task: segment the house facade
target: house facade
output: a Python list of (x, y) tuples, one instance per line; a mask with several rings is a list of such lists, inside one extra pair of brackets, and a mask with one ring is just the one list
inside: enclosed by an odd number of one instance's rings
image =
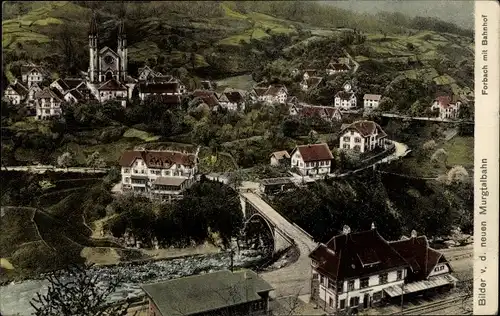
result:
[[(269, 295), (273, 288), (253, 271), (247, 270), (234, 272), (228, 271), (221, 271), (185, 277), (157, 283), (141, 285), (149, 302), (148, 316), (208, 316), (239, 315), (262, 316), (269, 315)], [(183, 292), (182, 299), (178, 296)]]
[(381, 99), (381, 95), (371, 94), (365, 94), (363, 97), (364, 108), (367, 109), (374, 109), (378, 108)]
[[(332, 238), (325, 244), (321, 244), (308, 255), (312, 261), (311, 299), (321, 308), (330, 313), (336, 313), (340, 311), (356, 312), (410, 293), (417, 293), (437, 288), (450, 288), (455, 286), (457, 279), (449, 274), (450, 268), (443, 256), (426, 245), (421, 246), (415, 246), (415, 240), (394, 243), (386, 241), (377, 231), (373, 223), (371, 230), (353, 233), (348, 226), (344, 226), (343, 233)], [(429, 273), (417, 278), (412, 277), (417, 266), (426, 268)], [(416, 252), (417, 256), (410, 254)]]
[(59, 117), (62, 115), (61, 104), (63, 100), (57, 92), (57, 90), (52, 90), (49, 88), (45, 88), (35, 94), (35, 98), (36, 120), (46, 120), (52, 118)]
[(290, 164), (290, 156), (287, 151), (276, 151), (278, 152), (273, 152), (270, 157), (270, 165), (273, 166), (285, 165), (289, 166)]
[(387, 135), (380, 126), (380, 125), (372, 121), (357, 121), (353, 123), (345, 126), (344, 125), (341, 132), (339, 148), (346, 150), (352, 150), (363, 153), (366, 152), (371, 151), (378, 147), (385, 148), (386, 139)]
[(460, 107), (462, 106), (462, 102), (460, 100), (457, 96), (439, 96), (434, 100), (430, 110), (439, 110), (438, 117), (442, 119), (458, 119)]
[(320, 144), (312, 144), (297, 146), (291, 153), (291, 167), (297, 168), (302, 175), (309, 176), (329, 174), (330, 173), (333, 156), (327, 144), (325, 142)]
[(21, 70), (22, 82), (25, 83), (27, 88), (31, 87), (31, 85), (37, 83), (35, 84), (41, 85), (42, 81), (48, 78), (49, 76), (47, 72), (43, 67), (31, 63), (21, 66)]
[(243, 95), (238, 91), (228, 91), (223, 93), (221, 93), (223, 94), (219, 97), (218, 102), (221, 108), (224, 108), (231, 111), (244, 110), (245, 108), (245, 101)]
[(256, 96), (258, 101), (264, 102), (270, 104), (276, 104), (274, 103), (282, 104), (286, 104), (288, 97), (288, 90), (284, 85), (280, 84), (274, 84), (267, 87), (257, 87), (253, 89), (253, 92)]
[(343, 91), (340, 91), (335, 95), (334, 100), (334, 106), (341, 109), (346, 110), (351, 110), (356, 108), (357, 106), (357, 101), (355, 93), (352, 90), (352, 85), (350, 82), (346, 82), (343, 87)]
[(160, 151), (138, 150), (127, 151), (122, 154), (120, 161), (122, 179), (121, 183), (123, 192), (132, 192), (142, 194), (154, 199), (158, 199), (163, 201), (182, 197), (181, 192), (191, 186), (196, 180), (196, 175), (198, 171), (198, 149), (195, 154), (189, 153), (173, 151)]
[(8, 102), (14, 105), (19, 105), (25, 101), (28, 95), (29, 91), (26, 87), (16, 80), (14, 83), (8, 85), (4, 92), (4, 99)]
[(182, 94), (180, 86), (178, 82), (153, 83), (152, 83), (144, 82), (146, 83), (140, 83), (138, 87), (139, 94), (139, 98), (143, 101), (149, 96), (158, 95), (162, 95), (179, 96)]
[(126, 99), (128, 98), (128, 88), (124, 85), (115, 79), (111, 79), (98, 87), (97, 89), (98, 93), (98, 99), (100, 102), (104, 102), (112, 100), (118, 100), (126, 103)]

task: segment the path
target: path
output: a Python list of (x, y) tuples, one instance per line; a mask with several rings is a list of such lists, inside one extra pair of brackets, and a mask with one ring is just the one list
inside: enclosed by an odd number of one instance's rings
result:
[(359, 67), (359, 63), (353, 58), (352, 57), (344, 48), (343, 50), (344, 52), (351, 61), (352, 61), (355, 66), (352, 73), (356, 73)]
[(444, 119), (436, 117), (432, 118), (433, 117), (414, 117), (389, 113), (382, 113), (381, 115), (382, 117), (397, 118), (412, 120), (421, 120), (425, 121), (444, 122), (449, 123), (470, 124), (474, 124), (474, 121), (464, 120), (458, 120)]
[[(245, 198), (263, 214), (286, 235), (293, 240), (300, 252), (299, 259), (292, 264), (284, 268), (268, 272), (261, 273), (261, 276), (275, 288), (274, 295), (278, 297), (293, 295), (302, 295), (310, 293), (311, 268), (310, 263), (309, 254), (317, 245), (308, 235), (295, 225), (289, 222), (269, 205), (258, 195), (252, 192), (239, 193)], [(247, 181), (246, 187), (250, 186)]]
[(2, 170), (11, 171), (22, 171), (36, 173), (44, 173), (45, 171), (60, 172), (67, 173), (65, 172), (88, 173), (107, 173), (111, 168), (97, 168), (79, 167), (59, 168), (49, 165), (33, 165), (31, 166), (4, 166)]

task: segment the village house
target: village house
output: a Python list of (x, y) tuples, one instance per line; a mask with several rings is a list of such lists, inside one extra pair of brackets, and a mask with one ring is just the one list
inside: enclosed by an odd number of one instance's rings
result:
[(214, 88), (210, 80), (202, 80), (201, 83), (202, 89), (207, 90), (213, 90)]
[(325, 142), (320, 144), (312, 144), (296, 146), (296, 147), (291, 153), (291, 168), (297, 168), (302, 175), (309, 175), (311, 176), (316, 175), (329, 174), (331, 169), (331, 163), (333, 159), (333, 156), (327, 144)]
[(335, 58), (327, 65), (326, 72), (328, 76), (333, 75), (339, 73), (345, 73), (349, 71), (351, 67), (350, 66), (350, 59), (346, 57), (342, 57), (340, 58)]
[(241, 92), (237, 91), (228, 91), (228, 92), (221, 93), (223, 94), (219, 97), (218, 101), (221, 108), (224, 108), (231, 111), (244, 110), (245, 108), (245, 101), (243, 96)]
[(406, 295), (438, 289), (445, 290), (454, 287), (457, 280), (450, 274), (451, 268), (444, 256), (435, 250), (429, 247), (425, 236), (417, 238), (416, 233), (412, 232), (412, 237), (406, 240), (391, 242), (386, 241), (378, 232), (373, 223), (370, 231), (352, 232), (348, 226), (344, 226), (342, 234), (335, 236), (325, 244), (321, 243), (310, 254), (312, 268), (311, 295), (311, 300), (328, 313), (336, 313), (340, 311), (355, 313), (363, 309), (372, 307), (384, 302), (391, 301), (396, 298), (400, 302), (402, 294)]
[(352, 87), (351, 83), (347, 82), (346, 82), (343, 87), (343, 91), (339, 91), (335, 96), (334, 101), (334, 106), (341, 109), (346, 110), (350, 110), (355, 109), (357, 105), (357, 101), (355, 93), (352, 91)]
[(76, 103), (81, 102), (85, 100), (90, 100), (90, 90), (88, 89), (84, 80), (79, 78), (67, 78), (63, 79), (59, 78), (50, 84), (50, 88), (58, 90), (62, 94), (63, 98), (66, 102), (72, 103)]
[(27, 88), (31, 87), (32, 84), (37, 83), (39, 86), (46, 79), (50, 77), (49, 73), (42, 67), (31, 63), (21, 66), (21, 70), (22, 82), (25, 83)]
[(250, 270), (237, 271), (233, 272), (225, 270), (221, 271), (191, 276), (155, 283), (141, 285), (149, 302), (148, 316), (207, 316), (240, 315), (262, 316), (269, 315), (269, 295), (273, 288), (257, 274)]
[(322, 82), (323, 78), (321, 77), (310, 77), (307, 79), (303, 79), (300, 84), (301, 90), (305, 91), (312, 90), (318, 87)]
[(303, 80), (307, 80), (306, 81), (310, 78), (316, 76), (318, 73), (319, 72), (315, 69), (305, 69), (303, 75)]
[(36, 93), (42, 90), (38, 84), (34, 82), (28, 90), (28, 92), (26, 100), (26, 104), (31, 107), (34, 106), (35, 98)]
[(462, 106), (462, 101), (455, 95), (451, 97), (449, 96), (440, 96), (435, 99), (430, 109), (434, 111), (439, 110), (438, 117), (442, 119), (458, 119), (460, 107)]
[(128, 88), (120, 82), (114, 79), (110, 79), (110, 80), (104, 83), (97, 88), (98, 95), (98, 99), (101, 103), (112, 100), (116, 100), (121, 101), (122, 106), (126, 106), (126, 101), (128, 97)]
[(327, 106), (319, 106), (303, 104), (299, 106), (294, 106), (294, 105), (290, 107), (290, 115), (294, 116), (295, 115), (299, 115), (303, 118), (315, 118), (313, 117), (319, 118), (328, 122), (341, 121), (342, 117), (340, 110), (338, 108)]
[(59, 91), (55, 89), (51, 89), (47, 87), (40, 91), (35, 94), (35, 99), (36, 119), (39, 120), (47, 120), (47, 119), (60, 117), (62, 113), (61, 104), (63, 100)]
[(74, 89), (68, 90), (64, 95), (64, 100), (69, 103), (73, 103), (72, 104), (81, 102), (86, 100), (85, 96), (77, 89), (75, 87)]
[(150, 66), (145, 65), (145, 66), (138, 69), (138, 73), (139, 73), (138, 77), (139, 81), (146, 81), (150, 80), (155, 77), (163, 76), (160, 72), (156, 72), (149, 67)]
[(372, 121), (363, 120), (354, 122), (351, 124), (343, 126), (341, 130), (340, 142), (339, 149), (352, 150), (362, 153), (371, 151), (378, 147), (384, 148), (385, 146), (387, 134), (383, 130), (380, 125)]
[(258, 97), (258, 101), (264, 102), (270, 104), (286, 104), (288, 97), (288, 90), (284, 85), (280, 84), (273, 84), (266, 88), (264, 87), (257, 87), (253, 89), (253, 93)]
[(138, 84), (139, 98), (143, 101), (148, 97), (155, 95), (171, 95), (178, 96), (182, 95), (179, 83), (178, 82), (156, 83), (152, 83), (147, 82)]
[(193, 104), (196, 106), (201, 106), (205, 105), (211, 110), (215, 111), (218, 109), (219, 103), (216, 92), (205, 90), (195, 90), (192, 94), (193, 99), (195, 103)]
[(285, 165), (288, 166), (290, 165), (290, 156), (287, 151), (276, 151), (278, 152), (273, 152), (270, 157), (270, 165), (273, 166)]
[(28, 91), (29, 91), (26, 87), (16, 80), (15, 79), (14, 83), (8, 85), (4, 92), (4, 100), (14, 105), (19, 105), (24, 102), (28, 95)]
[(163, 201), (182, 197), (181, 192), (192, 185), (196, 180), (196, 174), (198, 170), (198, 149), (196, 153), (192, 153), (173, 151), (168, 150), (164, 151), (154, 150), (133, 150), (124, 152), (120, 159), (122, 179), (121, 183), (123, 192), (132, 192), (142, 194), (154, 199), (158, 199)]
[(363, 96), (364, 108), (367, 109), (374, 109), (378, 108), (381, 99), (381, 95), (371, 94), (366, 94)]

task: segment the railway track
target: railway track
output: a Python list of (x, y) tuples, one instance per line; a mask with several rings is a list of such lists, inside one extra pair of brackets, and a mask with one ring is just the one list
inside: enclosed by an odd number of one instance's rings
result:
[(462, 294), (462, 295), (455, 297), (438, 301), (433, 303), (427, 304), (425, 306), (421, 306), (405, 309), (401, 311), (391, 314), (392, 315), (423, 315), (438, 312), (447, 309), (456, 304), (462, 302), (466, 298), (468, 294)]

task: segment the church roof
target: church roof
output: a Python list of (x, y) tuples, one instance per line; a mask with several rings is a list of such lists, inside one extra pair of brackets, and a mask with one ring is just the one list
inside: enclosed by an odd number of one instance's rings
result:
[(115, 79), (110, 79), (99, 87), (98, 90), (127, 90), (127, 88)]
[(115, 56), (119, 56), (118, 55), (115, 51), (110, 48), (106, 46), (102, 48), (99, 52), (99, 54), (101, 54), (107, 51), (108, 50), (112, 52)]
[(98, 31), (96, 16), (95, 12), (93, 12), (91, 22), (90, 21), (89, 35), (97, 35)]

